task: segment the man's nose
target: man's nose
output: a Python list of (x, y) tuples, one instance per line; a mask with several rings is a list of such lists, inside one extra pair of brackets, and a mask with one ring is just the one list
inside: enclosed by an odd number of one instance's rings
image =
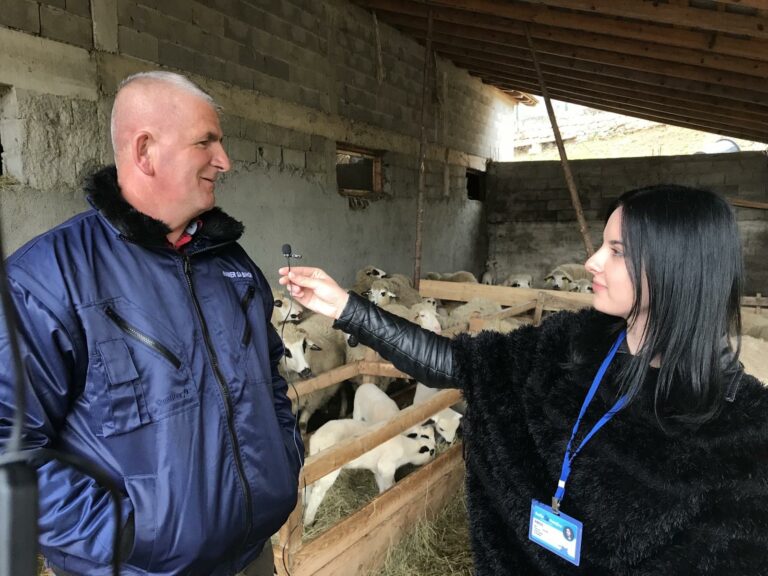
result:
[(216, 148), (214, 156), (212, 162), (212, 164), (222, 172), (228, 172), (231, 168), (231, 163), (229, 158), (222, 144), (220, 142), (216, 144)]

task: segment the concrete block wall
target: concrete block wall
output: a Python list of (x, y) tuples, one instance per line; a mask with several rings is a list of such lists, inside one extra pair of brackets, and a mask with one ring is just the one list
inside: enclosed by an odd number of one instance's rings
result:
[[(60, 0), (3, 0), (0, 15), (0, 94), (12, 94), (25, 102), (13, 118), (0, 125), (0, 137), (5, 145), (21, 133), (20, 143), (4, 150), (16, 183), (4, 189), (0, 212), (4, 217), (7, 246), (13, 248), (85, 206), (78, 188), (79, 179), (90, 167), (111, 162), (108, 126), (111, 104), (119, 81), (132, 72), (164, 68), (185, 73), (208, 90), (224, 108), (222, 123), (233, 168), (218, 188), (218, 203), (244, 221), (247, 231), (242, 243), (274, 282), (282, 243), (291, 242), (298, 251), (311, 252), (305, 262), (322, 265), (345, 283), (351, 282), (355, 268), (370, 263), (407, 273), (412, 269), (422, 86), (423, 47), (382, 23), (378, 27), (378, 42), (372, 14), (341, 0), (275, 0), (257, 3), (246, 0)], [(446, 61), (439, 60), (432, 84), (434, 109), (428, 117), (427, 205), (423, 265), (426, 270), (471, 269), (479, 273), (487, 251), (484, 203), (466, 199), (465, 168), (483, 169), (498, 147), (501, 119), (509, 116), (515, 103)], [(380, 151), (383, 159), (383, 198), (355, 211), (336, 191), (335, 154), (337, 142)], [(41, 214), (24, 225), (14, 223), (13, 214)]]
[[(536, 161), (526, 162), (494, 163), (489, 170), (488, 228), (489, 238), (489, 255), (499, 260), (502, 276), (514, 272), (530, 272), (540, 281), (550, 269), (560, 263), (585, 261), (585, 252), (560, 162)], [(604, 217), (612, 202), (624, 191), (654, 184), (671, 183), (713, 190), (727, 197), (768, 203), (768, 157), (762, 152), (744, 152), (731, 154), (672, 156), (573, 161), (571, 165), (594, 245), (600, 246)], [(747, 294), (768, 293), (768, 210), (735, 207), (743, 242)]]

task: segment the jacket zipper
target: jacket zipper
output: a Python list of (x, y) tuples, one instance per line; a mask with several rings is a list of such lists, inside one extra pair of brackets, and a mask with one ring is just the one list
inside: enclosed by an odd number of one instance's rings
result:
[(124, 332), (130, 336), (156, 351), (169, 361), (177, 370), (181, 367), (181, 361), (166, 347), (161, 343), (137, 329), (125, 320), (112, 308), (108, 306), (105, 310), (106, 315)]
[(245, 295), (244, 296), (241, 304), (245, 318), (245, 327), (242, 339), (242, 345), (247, 347), (250, 341), (251, 335), (251, 329), (247, 314), (248, 307), (255, 294), (255, 286), (249, 285)]
[(246, 530), (243, 546), (250, 535), (252, 527), (252, 498), (249, 486), (246, 480), (239, 448), (239, 442), (234, 430), (232, 401), (230, 393), (219, 367), (218, 360), (210, 339), (209, 331), (193, 286), (191, 276), (191, 267), (189, 255), (183, 256), (185, 280), (189, 289), (202, 330), (205, 344), (211, 363), (214, 374), (224, 399), (224, 404), (228, 429), (232, 443), (237, 472), (244, 493), (246, 512)]

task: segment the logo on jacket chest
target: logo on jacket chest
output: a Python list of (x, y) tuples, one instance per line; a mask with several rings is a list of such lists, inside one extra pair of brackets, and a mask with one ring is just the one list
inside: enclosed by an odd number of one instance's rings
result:
[(252, 279), (254, 275), (250, 272), (244, 271), (223, 271), (222, 273), (224, 277), (231, 278), (245, 278)]

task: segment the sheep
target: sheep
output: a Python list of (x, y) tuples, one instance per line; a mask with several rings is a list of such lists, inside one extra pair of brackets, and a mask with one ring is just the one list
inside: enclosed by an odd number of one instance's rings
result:
[(742, 334), (751, 336), (765, 340), (768, 340), (768, 314), (759, 314), (752, 312), (742, 312)]
[[(367, 469), (373, 471), (380, 494), (390, 488), (395, 483), (395, 473), (398, 468), (406, 464), (422, 465), (428, 462), (435, 454), (434, 434), (431, 427), (425, 427), (423, 436), (415, 433), (409, 436), (398, 435), (369, 451), (318, 480), (309, 487), (304, 515), (304, 525), (313, 525), (319, 507), (327, 492), (332, 486), (343, 469)], [(309, 440), (309, 455), (314, 455), (345, 439), (362, 434), (368, 429), (368, 425), (354, 420), (330, 420), (317, 430)]]
[(392, 300), (398, 298), (397, 294), (391, 290), (391, 284), (384, 280), (375, 280), (372, 284), (370, 289), (364, 293), (368, 300), (380, 306), (390, 304)]
[(496, 318), (485, 321), (482, 327), (482, 330), (487, 331), (492, 331), (502, 333), (509, 333), (524, 325), (528, 324), (531, 322), (511, 317), (500, 319)]
[[(389, 298), (396, 298), (397, 302), (407, 307), (411, 306), (422, 301), (422, 298), (418, 291), (413, 288), (408, 278), (400, 274), (395, 274), (390, 277), (376, 280), (372, 283), (370, 288), (371, 294), (368, 298), (373, 301), (373, 297), (386, 299), (386, 295), (375, 296), (375, 292), (387, 291), (390, 292)], [(382, 303), (387, 303), (386, 300)]]
[(287, 322), (296, 323), (300, 322), (305, 313), (303, 306), (287, 296), (281, 291), (272, 289), (274, 304), (273, 311), (271, 317), (270, 322), (279, 330), (281, 324)]
[[(437, 432), (444, 440), (450, 444), (455, 440), (456, 434), (461, 421), (462, 415), (450, 408), (445, 408), (435, 414), (432, 418)], [(430, 388), (417, 381), (413, 405), (422, 404), (439, 391), (436, 389)]]
[(284, 359), (280, 364), (279, 369), (283, 376), (289, 381), (293, 381), (299, 378), (308, 378), (313, 375), (306, 357), (307, 348), (318, 347), (308, 338), (308, 334), (293, 324), (284, 323), (278, 332), (283, 339), (284, 351)]
[(438, 334), (442, 334), (442, 326), (437, 312), (430, 306), (428, 304), (423, 303), (411, 306), (412, 320), (418, 324), (423, 328), (429, 330)]
[(387, 277), (385, 270), (369, 265), (357, 271), (355, 283), (353, 286), (352, 290), (361, 295), (365, 292), (370, 289), (372, 282), (378, 279)]
[(428, 272), (425, 278), (432, 280), (436, 280), (452, 282), (473, 283), (479, 283), (476, 277), (473, 273), (466, 271), (457, 271), (446, 273)]
[(593, 289), (591, 280), (585, 279), (580, 279), (575, 281), (570, 285), (569, 292), (588, 293), (593, 293)]
[(512, 273), (505, 278), (500, 285), (511, 287), (530, 288), (533, 286), (533, 278), (531, 274), (521, 273)]
[[(345, 357), (344, 334), (332, 328), (332, 320), (321, 315), (315, 314), (294, 328), (299, 338), (304, 334), (304, 358), (310, 372), (298, 373), (299, 377), (304, 378), (318, 375), (344, 364)], [(308, 422), (313, 413), (326, 404), (339, 390), (341, 383), (337, 383), (298, 398), (297, 408), (300, 412), (298, 423), (302, 433), (306, 433)], [(290, 354), (295, 357), (299, 348), (297, 337), (291, 334), (291, 338), (284, 336), (284, 344), (287, 350), (286, 355)], [(293, 382), (297, 379), (294, 374), (290, 373), (286, 375), (289, 382)], [(340, 411), (343, 415), (346, 411), (346, 407), (343, 401)], [(294, 368), (293, 373), (297, 373)]]
[(497, 273), (498, 260), (489, 258), (486, 262), (486, 267), (484, 272), (481, 278), (481, 283), (485, 285), (493, 285), (497, 283), (498, 271)]
[(562, 264), (555, 267), (544, 279), (545, 283), (545, 287), (555, 290), (569, 290), (569, 284), (581, 279), (587, 279), (591, 281), (592, 275), (588, 272), (583, 264), (574, 263)]
[(463, 324), (468, 324), (470, 317), (476, 314), (484, 316), (500, 313), (502, 309), (499, 304), (490, 300), (482, 298), (475, 298), (466, 303), (459, 306), (451, 312), (444, 327), (447, 328)]

